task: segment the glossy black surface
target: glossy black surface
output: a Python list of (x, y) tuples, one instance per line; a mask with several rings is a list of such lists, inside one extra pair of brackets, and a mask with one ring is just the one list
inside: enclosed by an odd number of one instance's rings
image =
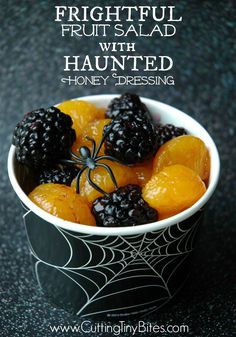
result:
[[(153, 313), (145, 319), (151, 323), (166, 324), (189, 324), (190, 332), (185, 336), (232, 336), (235, 316), (235, 218), (236, 182), (235, 169), (236, 152), (235, 83), (236, 64), (235, 25), (235, 1), (190, 1), (180, 0), (177, 5), (184, 19), (176, 37), (167, 40), (158, 38), (151, 43), (146, 39), (139, 39), (138, 48), (147, 54), (169, 54), (174, 58), (176, 83), (175, 87), (124, 87), (121, 91), (132, 90), (143, 96), (154, 98), (179, 108), (192, 116), (205, 126), (215, 140), (220, 152), (222, 167), (221, 178), (218, 188), (207, 209), (205, 223), (201, 229), (191, 275), (178, 297), (158, 314)], [(60, 83), (64, 67), (63, 55), (95, 53), (98, 49), (96, 39), (82, 40), (60, 39), (58, 27), (53, 21), (55, 1), (23, 1), (10, 0), (1, 2), (0, 21), (2, 32), (0, 43), (1, 71), (0, 92), (1, 101), (0, 120), (0, 155), (1, 165), (0, 188), (0, 232), (0, 259), (0, 336), (72, 336), (76, 334), (68, 333), (51, 334), (49, 325), (72, 324), (79, 323), (78, 319), (48, 303), (36, 284), (31, 270), (26, 237), (21, 220), (21, 208), (8, 180), (6, 166), (6, 160), (13, 128), (24, 112), (41, 107), (46, 107), (66, 99), (89, 94), (112, 93), (120, 90), (112, 86), (102, 87), (70, 87)], [(145, 4), (153, 5), (153, 1), (145, 1)], [(113, 334), (96, 334), (109, 337)], [(135, 5), (135, 1), (130, 0), (129, 5)], [(104, 3), (100, 0), (95, 5)], [(161, 334), (168, 337), (172, 334)], [(111, 0), (109, 4), (117, 3)], [(94, 5), (95, 1), (89, 1)]]

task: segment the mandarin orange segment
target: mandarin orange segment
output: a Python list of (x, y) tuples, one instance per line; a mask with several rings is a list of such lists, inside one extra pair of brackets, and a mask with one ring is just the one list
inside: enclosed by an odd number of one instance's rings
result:
[(104, 119), (105, 117), (105, 109), (96, 107), (94, 104), (81, 100), (68, 100), (58, 105), (58, 109), (59, 109), (66, 114), (70, 115), (72, 119), (73, 123), (73, 128), (75, 129), (77, 137), (81, 135), (82, 134), (85, 127), (91, 122), (98, 119)]
[(154, 174), (150, 180), (143, 189), (143, 198), (149, 205), (157, 210), (159, 214), (159, 218), (162, 219), (172, 216), (190, 207), (206, 192), (206, 188), (204, 183), (196, 172), (189, 168), (182, 165), (171, 165), (173, 166), (168, 166), (158, 173)]
[(177, 137), (169, 141), (162, 145), (156, 154), (154, 161), (153, 170), (154, 173), (159, 172), (165, 167), (170, 165), (179, 164), (186, 166), (194, 170), (204, 181), (208, 180), (210, 172), (210, 157), (209, 152), (204, 142), (199, 138), (194, 136), (188, 135), (182, 135), (184, 136)]
[(132, 168), (137, 178), (137, 183), (142, 187), (149, 181), (152, 175), (153, 169), (153, 162), (151, 159), (150, 161), (135, 165)]
[[(104, 163), (108, 165), (111, 169), (116, 179), (118, 187), (124, 186), (128, 184), (137, 184), (137, 177), (134, 173), (132, 168), (123, 165), (116, 162), (105, 160), (98, 163)], [(108, 193), (112, 192), (116, 189), (108, 172), (102, 167), (96, 167), (91, 173), (91, 177), (92, 181), (96, 184), (103, 190)], [(98, 197), (102, 196), (102, 194), (92, 187), (89, 183), (86, 177), (86, 171), (82, 175), (80, 181), (80, 195), (87, 199), (89, 203), (93, 202)], [(76, 183), (75, 178), (71, 185), (75, 190)]]
[(39, 185), (29, 194), (29, 198), (38, 206), (47, 212), (57, 217), (70, 221), (82, 224), (90, 225), (95, 226), (96, 224), (95, 220), (86, 201), (71, 188), (65, 185), (59, 184), (53, 184), (49, 183), (47, 184)]
[[(102, 138), (103, 134), (103, 130), (104, 126), (110, 123), (112, 119), (102, 119), (91, 122), (87, 125), (79, 138), (78, 136), (72, 147), (72, 151), (78, 154), (79, 156), (79, 148), (82, 146), (87, 146), (91, 151), (92, 147), (92, 143), (85, 137), (87, 136), (94, 139), (97, 145), (99, 144)], [(104, 153), (104, 144), (99, 152), (99, 155), (105, 154)]]

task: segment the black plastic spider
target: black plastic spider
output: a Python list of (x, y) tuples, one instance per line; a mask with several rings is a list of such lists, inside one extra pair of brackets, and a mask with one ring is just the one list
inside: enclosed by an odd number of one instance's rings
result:
[(60, 161), (63, 163), (73, 165), (79, 166), (78, 165), (82, 166), (79, 172), (76, 177), (76, 193), (79, 193), (79, 188), (80, 178), (83, 172), (88, 169), (86, 173), (86, 177), (90, 185), (98, 191), (105, 195), (109, 195), (91, 180), (91, 172), (97, 167), (102, 167), (107, 170), (117, 190), (118, 186), (115, 177), (110, 167), (103, 163), (99, 163), (100, 160), (108, 159), (108, 160), (120, 162), (111, 156), (103, 155), (98, 157), (98, 154), (107, 135), (110, 130), (107, 130), (99, 144), (96, 148), (96, 142), (91, 138), (87, 136), (87, 139), (92, 142), (92, 151), (86, 146), (81, 146), (79, 150), (81, 157), (70, 150), (70, 154), (73, 159), (69, 160), (65, 159)]

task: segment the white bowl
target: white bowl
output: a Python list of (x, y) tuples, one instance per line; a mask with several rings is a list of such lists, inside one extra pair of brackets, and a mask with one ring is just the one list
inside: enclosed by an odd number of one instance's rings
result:
[[(106, 228), (84, 225), (65, 221), (47, 213), (35, 205), (28, 197), (22, 188), (19, 173), (21, 169), (15, 159), (15, 147), (11, 146), (8, 159), (8, 170), (11, 183), (16, 193), (23, 204), (25, 211), (24, 220), (35, 274), (38, 284), (54, 303), (76, 315), (84, 317), (88, 316), (122, 318), (139, 316), (159, 309), (173, 297), (181, 287), (189, 272), (190, 257), (195, 245), (195, 235), (201, 219), (202, 209), (215, 190), (219, 176), (220, 165), (218, 153), (214, 142), (206, 130), (197, 122), (186, 114), (170, 106), (151, 99), (141, 98), (153, 115), (160, 115), (162, 123), (169, 123), (186, 128), (189, 133), (198, 137), (204, 141), (210, 152), (211, 168), (209, 183), (206, 193), (191, 207), (184, 211), (167, 219), (148, 224), (129, 227)], [(83, 96), (81, 99), (91, 102), (100, 107), (105, 107), (116, 95)]]

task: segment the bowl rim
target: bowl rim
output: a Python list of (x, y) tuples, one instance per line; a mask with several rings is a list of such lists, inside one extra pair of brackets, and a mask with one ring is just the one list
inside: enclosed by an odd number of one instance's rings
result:
[[(85, 225), (64, 220), (48, 213), (40, 208), (31, 201), (22, 189), (16, 178), (14, 167), (15, 151), (15, 146), (11, 145), (8, 156), (8, 163), (7, 161), (9, 179), (15, 192), (26, 207), (38, 216), (48, 222), (65, 230), (86, 234), (99, 235), (107, 235), (112, 236), (123, 235), (144, 234), (142, 233), (157, 231), (183, 221), (190, 217), (203, 207), (212, 195), (218, 183), (220, 170), (220, 161), (218, 151), (212, 138), (202, 125), (194, 119), (182, 111), (162, 102), (148, 98), (140, 96), (141, 100), (146, 104), (154, 104), (158, 108), (163, 109), (175, 114), (175, 115), (184, 117), (187, 123), (194, 123), (207, 139), (207, 146), (210, 152), (211, 164), (210, 181), (207, 189), (203, 196), (194, 204), (189, 208), (171, 217), (151, 223), (136, 226), (118, 227), (110, 227), (106, 228), (102, 227)], [(84, 96), (73, 99), (74, 100), (86, 100), (91, 102), (98, 101), (110, 100), (121, 95), (117, 94), (103, 94), (101, 95), (94, 95)], [(215, 170), (211, 170), (213, 166)]]

